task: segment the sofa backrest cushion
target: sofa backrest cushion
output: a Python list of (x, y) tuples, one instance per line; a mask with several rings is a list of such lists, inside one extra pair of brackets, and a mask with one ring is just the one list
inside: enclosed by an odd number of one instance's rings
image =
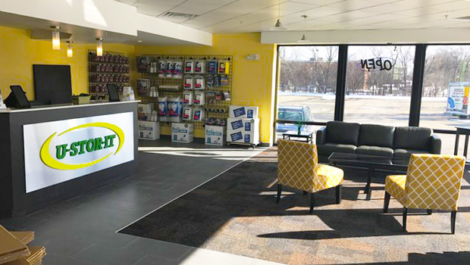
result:
[(375, 146), (382, 147), (386, 147), (393, 148), (393, 144), (394, 138), (395, 127), (389, 126), (377, 125), (365, 124), (360, 125), (359, 145)]
[(430, 142), (431, 144), (431, 137), (433, 133), (432, 129), (420, 127), (395, 127), (394, 149), (406, 149), (428, 151), (431, 149)]
[(347, 144), (358, 145), (359, 134), (360, 128), (360, 124), (356, 123), (349, 123), (333, 121), (327, 123), (327, 130), (326, 143), (343, 144)]

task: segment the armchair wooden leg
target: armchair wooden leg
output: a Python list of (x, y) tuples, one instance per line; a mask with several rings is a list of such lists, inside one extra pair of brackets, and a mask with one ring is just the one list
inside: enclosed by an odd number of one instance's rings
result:
[(406, 231), (407, 216), (408, 209), (405, 207), (404, 206), (403, 213), (403, 231), (406, 232), (407, 230)]
[(454, 234), (455, 234), (455, 227), (456, 221), (457, 211), (452, 211), (451, 214), (451, 233)]
[(391, 197), (389, 193), (387, 192), (385, 192), (384, 205), (384, 207), (383, 212), (386, 213), (388, 212), (389, 205), (390, 201), (390, 197)]
[(282, 188), (282, 184), (278, 184), (277, 191), (276, 205), (277, 204), (279, 204), (281, 196)]
[(314, 204), (315, 198), (314, 200), (315, 194), (316, 193), (311, 193), (310, 209), (310, 214), (312, 214), (314, 209)]
[(336, 203), (339, 204), (341, 203), (342, 197), (342, 185), (338, 185), (336, 188)]
[(433, 211), (432, 209), (428, 209), (427, 212), (428, 215), (431, 215)]

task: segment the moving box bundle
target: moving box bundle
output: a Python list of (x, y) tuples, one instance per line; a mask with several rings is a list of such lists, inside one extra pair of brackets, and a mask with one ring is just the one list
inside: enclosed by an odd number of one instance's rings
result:
[(206, 125), (205, 128), (205, 145), (223, 146), (225, 143), (225, 133), (226, 127), (224, 126), (220, 126)]
[(185, 123), (172, 123), (172, 142), (188, 143), (193, 142), (194, 134), (194, 129), (193, 124)]
[(46, 254), (45, 247), (28, 247), (27, 244), (31, 243), (34, 239), (34, 232), (30, 231), (10, 232), (0, 225), (0, 264), (13, 265), (38, 265), (42, 264), (42, 259)]
[(229, 106), (229, 117), (227, 121), (228, 126), (227, 131), (227, 142), (235, 144), (243, 144), (248, 145), (255, 146), (259, 144), (259, 131), (260, 121), (258, 117), (258, 107)]
[(159, 122), (147, 121), (138, 121), (139, 131), (139, 139), (150, 140), (155, 140), (160, 139), (160, 124)]

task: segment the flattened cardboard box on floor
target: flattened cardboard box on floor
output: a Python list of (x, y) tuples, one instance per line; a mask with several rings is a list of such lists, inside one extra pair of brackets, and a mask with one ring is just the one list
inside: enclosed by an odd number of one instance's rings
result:
[(14, 236), (10, 232), (0, 225), (0, 264), (2, 264), (19, 259), (20, 258), (25, 257), (31, 254), (27, 246)]
[(206, 125), (205, 128), (205, 145), (223, 146), (226, 142), (225, 138), (226, 140), (225, 133), (226, 127), (222, 126), (216, 126)]
[(40, 265), (42, 264), (42, 260), (46, 254), (46, 251), (44, 247), (37, 247), (31, 246), (33, 247), (29, 247), (29, 249), (31, 253), (31, 255), (6, 263), (6, 265)]
[(35, 237), (34, 231), (11, 231), (13, 232), (9, 232), (23, 243), (23, 244), (27, 245), (33, 241)]
[(172, 123), (172, 142), (187, 143), (189, 143), (193, 142), (194, 134), (193, 124), (185, 123)]
[(231, 143), (238, 143), (258, 145), (259, 143), (259, 130), (260, 120), (256, 118), (257, 119), (246, 119), (232, 118), (228, 118), (227, 141)]

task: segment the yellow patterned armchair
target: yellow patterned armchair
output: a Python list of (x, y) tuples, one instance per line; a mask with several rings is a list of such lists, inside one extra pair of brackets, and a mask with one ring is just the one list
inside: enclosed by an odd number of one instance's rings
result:
[(311, 193), (310, 212), (313, 213), (314, 203), (314, 196), (315, 192), (331, 188), (336, 187), (336, 201), (339, 205), (341, 201), (341, 191), (344, 174), (341, 169), (325, 165), (318, 164), (318, 158), (316, 145), (293, 141), (279, 140), (278, 145), (278, 191), (276, 203), (279, 203), (283, 185), (307, 192)]
[(451, 232), (455, 234), (455, 224), (461, 185), (466, 159), (462, 156), (435, 155), (423, 154), (412, 154), (409, 164), (407, 175), (395, 175), (387, 176), (386, 181), (385, 190), (384, 213), (388, 212), (390, 197), (391, 196), (398, 200), (404, 206), (403, 217), (403, 230), (406, 231), (406, 221), (408, 208), (421, 209), (427, 209), (429, 215), (434, 210), (444, 210), (451, 211)]

